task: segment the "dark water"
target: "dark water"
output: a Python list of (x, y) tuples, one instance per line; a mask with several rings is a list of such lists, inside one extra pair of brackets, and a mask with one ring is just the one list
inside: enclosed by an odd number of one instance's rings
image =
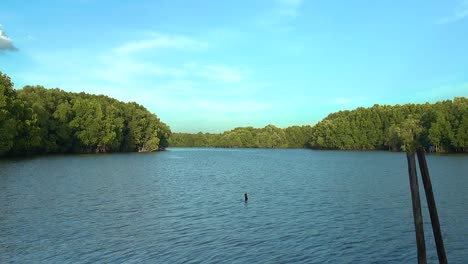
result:
[[(165, 152), (146, 154), (130, 154), (59, 156), (0, 161), (0, 263), (123, 263), (411, 263), (416, 263), (415, 239), (405, 154), (381, 152), (348, 152), (297, 150), (193, 149), (172, 149)], [(431, 174), (449, 262), (454, 263), (468, 263), (468, 156), (434, 156), (427, 156)], [(437, 258), (427, 211), (423, 208), (429, 261), (435, 263)], [(243, 202), (243, 192), (249, 192), (249, 204)]]

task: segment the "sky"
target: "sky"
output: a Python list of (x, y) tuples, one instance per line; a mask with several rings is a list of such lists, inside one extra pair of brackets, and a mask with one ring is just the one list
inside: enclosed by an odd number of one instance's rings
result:
[(375, 104), (397, 104), (434, 102), (468, 95), (468, 0), (338, 0), (244, 0), (228, 1), (206, 0), (152, 0), (144, 1), (68, 0), (40, 1), (18, 0), (2, 0), (0, 7), (0, 71), (10, 76), (17, 90), (26, 85), (42, 85), (48, 88), (59, 88), (66, 91), (104, 94), (122, 101), (136, 101), (155, 114), (175, 132), (220, 132), (242, 126), (263, 127), (268, 124), (284, 127), (295, 125), (313, 125), (333, 112), (371, 106)]

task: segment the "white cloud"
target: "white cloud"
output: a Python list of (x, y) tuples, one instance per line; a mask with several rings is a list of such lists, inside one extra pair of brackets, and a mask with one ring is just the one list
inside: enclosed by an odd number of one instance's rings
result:
[(436, 21), (435, 23), (441, 25), (449, 24), (454, 23), (461, 20), (466, 18), (467, 16), (468, 18), (468, 0), (463, 0), (465, 1), (460, 2), (458, 6), (455, 9), (454, 14), (453, 14), (450, 16), (442, 18)]
[(12, 40), (3, 32), (2, 27), (0, 24), (0, 51), (4, 50), (8, 50), (13, 51), (17, 50), (17, 49), (13, 44)]
[[(167, 52), (187, 51), (189, 55), (198, 55), (199, 49), (209, 48), (209, 43), (196, 40), (182, 35), (158, 34), (135, 41), (131, 41), (93, 53), (83, 50), (42, 51), (37, 53), (29, 54), (36, 65), (33, 76), (22, 78), (49, 87), (57, 87), (70, 91), (103, 94), (125, 101), (135, 101), (143, 105), (169, 123), (178, 122), (182, 125), (193, 120), (210, 120), (216, 123), (226, 119), (226, 126), (243, 118), (251, 119), (253, 115), (267, 115), (274, 107), (267, 100), (271, 84), (257, 81), (252, 71), (248, 68), (223, 62), (207, 62), (202, 59), (191, 61), (185, 55), (175, 60), (167, 60)], [(165, 56), (152, 52), (159, 49), (164, 49)]]
[(211, 81), (220, 84), (238, 83), (244, 80), (245, 75), (248, 71), (239, 69), (235, 67), (223, 65), (201, 64), (195, 62), (191, 62), (180, 65), (170, 66), (159, 64), (156, 62), (146, 61), (128, 56), (110, 56), (106, 55), (99, 58), (100, 66), (95, 72), (98, 78), (115, 83), (134, 83), (135, 79), (142, 78), (154, 78), (156, 82), (160, 78), (174, 80), (193, 79), (199, 81)]
[(153, 33), (150, 38), (145, 39), (136, 41), (132, 41), (124, 44), (114, 49), (114, 52), (121, 54), (127, 54), (157, 49), (168, 48), (200, 49), (205, 47), (208, 45), (205, 43), (185, 36), (177, 35), (173, 35), (157, 33)]
[(95, 70), (96, 77), (114, 83), (125, 83), (130, 84), (135, 82), (135, 80), (142, 77), (147, 78), (180, 78), (186, 76), (186, 70), (182, 68), (172, 67), (160, 65), (155, 62), (150, 62), (138, 60), (134, 58), (126, 56), (113, 56), (105, 55), (98, 58), (99, 65), (99, 69)]
[(100, 78), (116, 83), (133, 83), (136, 76), (141, 77), (176, 79), (191, 79), (208, 80), (220, 83), (233, 83), (242, 81), (245, 75), (248, 71), (227, 65), (217, 64), (201, 64), (196, 62), (180, 63), (178, 64), (173, 62), (170, 66), (158, 61), (159, 54), (148, 54), (152, 51), (159, 49), (173, 49), (172, 52), (185, 51), (197, 51), (210, 47), (209, 43), (201, 41), (185, 36), (181, 35), (154, 33), (148, 33), (149, 38), (128, 42), (114, 48), (102, 55), (98, 58), (101, 64), (96, 73)]

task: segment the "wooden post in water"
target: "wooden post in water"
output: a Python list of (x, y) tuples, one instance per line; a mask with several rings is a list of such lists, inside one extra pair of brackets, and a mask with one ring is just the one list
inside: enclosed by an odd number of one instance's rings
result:
[(423, 225), (421, 207), (419, 192), (419, 188), (417, 178), (415, 156), (415, 152), (407, 152), (408, 170), (409, 174), (410, 186), (412, 201), (413, 212), (416, 237), (417, 248), (418, 262), (420, 264), (426, 264), (427, 262)]
[(434, 237), (436, 244), (439, 263), (443, 264), (447, 264), (447, 259), (441, 231), (440, 226), (435, 200), (433, 193), (432, 186), (427, 165), (423, 148), (418, 148), (417, 153), (421, 175), (425, 191), (426, 197), (427, 202), (430, 215), (431, 221)]

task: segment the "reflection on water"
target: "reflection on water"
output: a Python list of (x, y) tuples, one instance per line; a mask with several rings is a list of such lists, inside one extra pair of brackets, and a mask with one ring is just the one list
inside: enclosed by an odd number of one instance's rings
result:
[[(405, 155), (401, 153), (316, 151), (305, 150), (185, 149), (171, 149), (165, 152), (142, 154), (85, 155), (41, 157), (32, 159), (13, 159), (0, 161), (0, 263), (126, 262), (169, 263), (201, 262), (208, 263), (253, 263), (257, 262), (276, 263), (415, 263), (416, 259), (414, 230)], [(467, 238), (468, 234), (467, 202), (468, 176), (468, 156), (441, 156), (429, 155), (428, 160), (449, 261), (460, 264), (468, 258)], [(427, 209), (423, 207), (429, 262), (437, 260)], [(248, 194), (249, 201), (245, 202), (244, 192)]]

